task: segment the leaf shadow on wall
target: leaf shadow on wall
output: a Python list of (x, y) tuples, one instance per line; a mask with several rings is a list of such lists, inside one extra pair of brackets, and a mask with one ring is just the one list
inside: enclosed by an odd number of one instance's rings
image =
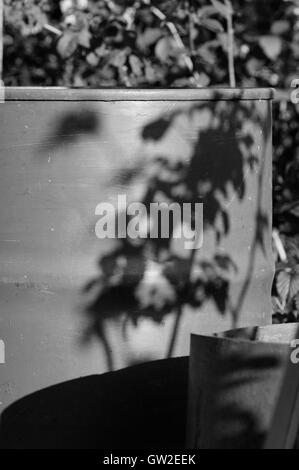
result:
[[(125, 331), (128, 322), (137, 327), (140, 318), (149, 318), (160, 325), (168, 315), (175, 314), (175, 320), (167, 348), (167, 358), (172, 356), (185, 306), (192, 306), (195, 312), (201, 310), (208, 301), (212, 301), (220, 315), (230, 315), (235, 328), (252, 280), (258, 249), (266, 256), (265, 236), (269, 228), (269, 219), (262, 206), (265, 165), (265, 154), (261, 154), (256, 150), (254, 134), (258, 128), (262, 133), (262, 148), (264, 153), (271, 131), (270, 123), (266, 122), (254, 101), (221, 101), (216, 91), (213, 101), (193, 104), (189, 107), (161, 115), (143, 128), (141, 135), (144, 145), (161, 143), (169, 131), (182, 132), (178, 127), (178, 120), (183, 119), (191, 126), (198, 122), (197, 136), (192, 143), (191, 159), (173, 159), (171, 151), (152, 157), (139, 171), (145, 174), (143, 195), (139, 200), (148, 210), (153, 202), (177, 203), (181, 206), (188, 201), (194, 209), (196, 201), (204, 202), (203, 228), (213, 230), (216, 242), (215, 254), (206, 259), (197, 259), (195, 249), (190, 251), (188, 256), (173, 249), (173, 235), (176, 228), (170, 218), (170, 237), (161, 238), (161, 223), (157, 228), (158, 238), (142, 238), (133, 241), (128, 237), (116, 241), (114, 249), (98, 259), (99, 275), (85, 285), (84, 294), (89, 298), (85, 311), (88, 321), (83, 340), (87, 343), (93, 336), (100, 340), (106, 353), (108, 369), (113, 369), (113, 351), (106, 335), (107, 320), (122, 319)], [(231, 189), (238, 201), (243, 201), (246, 193), (246, 177), (249, 171), (256, 176), (257, 182), (256, 206), (252, 240), (245, 277), (237, 298), (233, 303), (230, 294), (230, 285), (232, 277), (237, 274), (237, 265), (232, 254), (217, 251), (217, 247), (231, 232), (231, 221), (228, 206), (231, 200)], [(134, 186), (135, 170), (130, 181), (129, 171), (124, 172), (127, 180)], [(190, 224), (194, 227), (195, 213), (193, 209)], [(147, 228), (154, 222), (146, 217)]]
[(79, 108), (77, 107), (72, 110), (67, 110), (57, 116), (51, 127), (52, 129), (51, 133), (43, 140), (43, 151), (46, 152), (62, 146), (75, 143), (80, 139), (93, 135), (96, 135), (101, 132), (102, 125), (101, 118), (98, 112), (84, 105)]

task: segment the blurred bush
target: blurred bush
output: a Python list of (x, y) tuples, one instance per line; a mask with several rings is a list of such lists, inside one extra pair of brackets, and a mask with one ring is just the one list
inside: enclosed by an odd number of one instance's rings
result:
[[(221, 0), (175, 0), (60, 0), (4, 0), (5, 9), (4, 62), (6, 85), (116, 86), (175, 86), (182, 87), (189, 86), (228, 85), (226, 25), (220, 9), (225, 7)], [(233, 0), (235, 33), (235, 67), (239, 86), (267, 86), (288, 87), (298, 68), (299, 44), (299, 2), (275, 0)]]
[[(6, 86), (70, 86), (103, 87), (107, 86), (134, 87), (183, 87), (228, 86), (229, 78), (227, 54), (228, 44), (223, 0), (42, 0), (4, 0), (4, 81)], [(272, 86), (289, 90), (292, 81), (299, 73), (299, 0), (232, 0), (234, 15), (234, 56), (237, 85), (241, 87)], [(299, 308), (299, 159), (298, 106), (290, 103), (288, 92), (285, 98), (274, 104), (274, 166), (273, 170), (274, 204), (274, 244), (277, 256), (277, 273), (273, 288), (273, 311), (275, 321), (297, 320)]]

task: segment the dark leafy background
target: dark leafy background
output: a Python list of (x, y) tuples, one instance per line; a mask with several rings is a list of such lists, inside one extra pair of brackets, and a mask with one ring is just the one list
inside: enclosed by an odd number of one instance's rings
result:
[[(107, 86), (134, 87), (193, 87), (229, 85), (227, 50), (226, 23), (221, 11), (222, 2), (205, 0), (126, 0), (61, 0), (4, 0), (4, 81), (6, 86), (74, 86), (103, 87)], [(244, 87), (272, 86), (281, 89), (290, 90), (292, 80), (299, 75), (299, 0), (233, 0), (234, 44), (234, 57), (237, 86)], [(274, 322), (297, 321), (299, 308), (299, 152), (298, 107), (290, 102), (290, 91), (287, 91), (274, 106), (274, 160), (273, 177), (274, 229), (273, 242), (277, 260), (277, 271), (273, 289), (273, 306)]]

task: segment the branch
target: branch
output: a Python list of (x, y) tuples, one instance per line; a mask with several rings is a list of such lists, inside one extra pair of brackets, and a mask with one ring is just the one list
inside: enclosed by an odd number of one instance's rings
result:
[(233, 12), (232, 5), (230, 0), (225, 0), (225, 2), (227, 9), (227, 18), (226, 16), (227, 23), (228, 45), (228, 57), (229, 75), (230, 87), (235, 88), (236, 86), (235, 70), (234, 59), (234, 39), (233, 16)]
[(62, 31), (55, 27), (49, 24), (44, 24), (43, 27), (44, 29), (57, 36), (62, 36)]
[(151, 7), (150, 9), (153, 14), (163, 22), (164, 22), (166, 26), (172, 35), (178, 47), (183, 51), (184, 51), (184, 60), (187, 67), (190, 72), (193, 72), (194, 69), (192, 60), (191, 59), (187, 54), (185, 46), (182, 40), (174, 23), (169, 21), (167, 21), (167, 17), (166, 16), (161, 10), (156, 7)]
[[(176, 316), (172, 333), (169, 345), (167, 354), (166, 358), (171, 358), (173, 354), (174, 349), (178, 333), (181, 319), (183, 314), (183, 305), (181, 301), (179, 301), (179, 303), (177, 307)], [(189, 261), (189, 265), (187, 275), (186, 274), (187, 282), (189, 283), (196, 254), (196, 248), (192, 249)], [(195, 248), (197, 245), (198, 239), (197, 236), (194, 244)]]
[(250, 253), (249, 263), (247, 268), (245, 280), (237, 299), (235, 306), (231, 306), (231, 312), (233, 320), (233, 328), (237, 328), (238, 319), (239, 315), (242, 310), (246, 296), (250, 287), (252, 280), (253, 272), (254, 274), (255, 261), (259, 245), (259, 225), (258, 215), (261, 211), (264, 186), (264, 175), (265, 167), (267, 159), (266, 156), (267, 140), (269, 137), (269, 129), (268, 127), (264, 137), (263, 153), (261, 159), (261, 164), (258, 176), (258, 190), (256, 208), (256, 219), (255, 232), (253, 237), (252, 246)]

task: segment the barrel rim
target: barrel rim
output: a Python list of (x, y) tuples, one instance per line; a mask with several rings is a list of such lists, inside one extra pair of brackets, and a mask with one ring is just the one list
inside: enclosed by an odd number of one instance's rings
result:
[[(224, 331), (212, 334), (201, 334), (191, 333), (191, 343), (194, 341), (200, 340), (232, 343), (263, 344), (269, 345), (273, 347), (280, 346), (290, 346), (290, 340), (285, 339), (285, 336), (281, 330), (288, 330), (293, 333), (292, 339), (298, 339), (299, 331), (298, 323), (288, 323), (286, 324), (253, 325)], [(234, 333), (239, 334), (243, 333), (245, 334), (253, 332), (254, 330), (258, 330), (266, 336), (268, 335), (267, 340), (259, 338), (251, 338), (243, 336), (234, 336)]]
[(179, 89), (174, 88), (162, 89), (157, 88), (153, 89), (129, 88), (125, 89), (119, 88), (101, 88), (97, 89), (89, 88), (46, 87), (4, 87), (2, 91), (4, 94), (4, 101), (107, 101), (111, 102), (124, 101), (231, 101), (256, 100), (260, 101), (265, 100), (272, 100), (274, 97), (274, 88), (215, 88)]

